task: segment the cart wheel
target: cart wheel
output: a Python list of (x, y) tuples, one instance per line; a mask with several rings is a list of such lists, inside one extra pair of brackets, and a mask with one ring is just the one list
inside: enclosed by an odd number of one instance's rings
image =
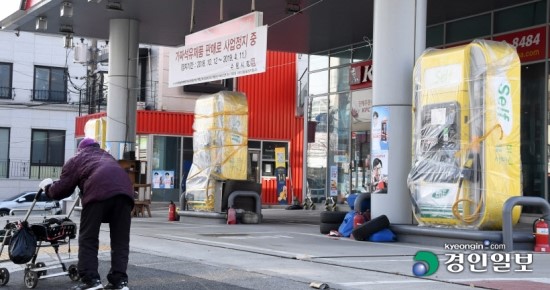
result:
[(78, 281), (80, 278), (78, 274), (77, 266), (73, 264), (69, 266), (68, 271), (69, 278), (73, 281)]
[(2, 286), (8, 283), (10, 276), (9, 271), (5, 268), (0, 268), (0, 286)]
[[(39, 279), (42, 276), (47, 275), (47, 270), (41, 270), (43, 271), (39, 271), (37, 272)], [(41, 262), (39, 262), (35, 264), (35, 268), (42, 268), (46, 266), (45, 263)]]
[(32, 271), (26, 271), (25, 274), (24, 278), (24, 282), (27, 288), (32, 289), (36, 287), (38, 282), (38, 275), (36, 272)]

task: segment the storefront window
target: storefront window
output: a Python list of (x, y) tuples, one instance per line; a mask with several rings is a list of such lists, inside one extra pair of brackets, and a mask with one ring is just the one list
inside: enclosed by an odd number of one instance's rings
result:
[(372, 113), (371, 114), (372, 100), (372, 89), (367, 89), (351, 91), (351, 157), (351, 189), (353, 193), (361, 193), (366, 192), (370, 187), (370, 133)]
[(365, 42), (365, 44), (359, 46), (353, 49), (352, 53), (353, 63), (364, 61), (372, 59), (372, 42)]
[(181, 174), (180, 170), (181, 164), (181, 138), (179, 137), (154, 136), (153, 141), (152, 172), (152, 201), (178, 201), (181, 189)]
[(446, 43), (452, 43), (461, 41), (470, 40), (479, 37), (489, 36), (491, 33), (491, 14), (486, 14), (482, 15), (476, 16), (447, 23), (446, 32)]
[(348, 64), (351, 62), (351, 52), (350, 48), (340, 52), (331, 53), (329, 63), (330, 61), (330, 67), (333, 67)]
[(309, 85), (309, 91), (310, 95), (317, 95), (326, 94), (328, 91), (328, 72), (329, 71), (325, 70), (324, 71), (314, 72), (316, 73), (311, 73), (309, 77), (310, 78)]
[(441, 24), (440, 25), (432, 26), (427, 28), (426, 35), (426, 47), (434, 47), (439, 46), (444, 44), (444, 26), (445, 25)]
[[(546, 127), (543, 121), (546, 110), (545, 101), (545, 82), (547, 78), (544, 76), (545, 66), (544, 62), (535, 64), (521, 66), (521, 108), (522, 112), (521, 127), (521, 150), (523, 181), (523, 195), (528, 196), (537, 196), (544, 197), (544, 184), (548, 174), (546, 160), (543, 159), (547, 143), (544, 139)], [(523, 211), (531, 212), (528, 208)]]
[(327, 129), (328, 131), (328, 120), (327, 116), (328, 112), (328, 96), (322, 96), (320, 97), (310, 98), (308, 102), (308, 120), (316, 123), (314, 135), (314, 142), (307, 144), (307, 158), (306, 162), (307, 166), (307, 192), (315, 203), (320, 203), (326, 201), (327, 175), (326, 169), (327, 167), (328, 138)]
[(330, 70), (330, 87), (329, 91), (332, 93), (337, 92), (348, 91), (349, 89), (349, 70), (350, 70), (348, 66), (347, 66), (339, 68), (333, 69)]
[(328, 165), (329, 185), (329, 195), (335, 197), (340, 201), (350, 193), (350, 158), (349, 154), (350, 146), (350, 114), (349, 93), (343, 93), (330, 95), (329, 100), (329, 110), (328, 115), (329, 125), (328, 129), (329, 137)]
[(310, 71), (314, 71), (328, 68), (329, 64), (329, 57), (325, 55), (310, 55), (309, 60), (309, 69)]
[(496, 34), (542, 24), (546, 22), (546, 1), (539, 1), (537, 2), (502, 10), (494, 12), (494, 33)]

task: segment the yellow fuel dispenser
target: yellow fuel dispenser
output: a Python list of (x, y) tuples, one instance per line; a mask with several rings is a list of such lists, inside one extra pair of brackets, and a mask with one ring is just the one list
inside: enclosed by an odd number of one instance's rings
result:
[[(505, 43), (483, 40), (476, 40), (470, 44), (446, 49), (428, 49), (417, 61), (414, 71), (412, 166), (408, 178), (414, 214), (420, 225), (473, 228), (478, 229), (500, 229), (502, 224), (502, 206), (509, 197), (522, 195), (520, 145), (520, 62), (515, 48)], [(514, 224), (519, 218), (521, 209), (517, 206), (513, 212)]]

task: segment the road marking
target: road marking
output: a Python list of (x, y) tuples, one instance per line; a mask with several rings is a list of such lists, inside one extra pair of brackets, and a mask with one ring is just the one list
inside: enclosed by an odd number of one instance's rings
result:
[(500, 278), (497, 277), (493, 278), (473, 278), (467, 279), (469, 278), (455, 279), (450, 279), (447, 281), (458, 282), (470, 282), (489, 281), (529, 281), (543, 283), (550, 284), (550, 278), (539, 278), (535, 277), (523, 278), (518, 277), (512, 278)]
[[(362, 256), (360, 257), (346, 257), (345, 260), (346, 264), (350, 263), (351, 264), (358, 263), (362, 264), (369, 263), (392, 262), (411, 262), (411, 259), (390, 259), (372, 260), (367, 256)], [(342, 261), (342, 258), (333, 257), (327, 258), (329, 257), (322, 257), (317, 259), (321, 260), (338, 261)], [(357, 259), (356, 261), (350, 260), (348, 260), (352, 258)]]
[(420, 283), (432, 283), (439, 282), (434, 280), (411, 279), (409, 280), (400, 280), (402, 281), (396, 280), (387, 280), (377, 281), (373, 280), (367, 281), (349, 282), (337, 283), (338, 285), (347, 286), (360, 286), (364, 285), (381, 284), (389, 284)]
[(269, 253), (272, 255), (290, 257), (298, 257), (302, 255), (302, 254), (295, 253), (283, 251), (274, 250), (266, 248), (234, 244), (235, 243), (230, 243), (214, 241), (203, 239), (191, 238), (180, 236), (174, 235), (160, 234), (155, 235), (159, 237), (173, 238), (185, 241), (188, 241), (200, 244), (204, 243), (212, 245), (216, 245), (237, 250), (246, 250), (251, 252), (264, 254)]
[(530, 277), (527, 279), (517, 278), (491, 278), (475, 278), (467, 279), (469, 278), (457, 279), (444, 279), (437, 280), (419, 279), (395, 280), (382, 280), (378, 281), (372, 280), (366, 281), (348, 282), (336, 283), (339, 285), (351, 287), (352, 286), (357, 286), (377, 284), (388, 284), (423, 283), (434, 283), (438, 282), (442, 283), (446, 283), (450, 282), (455, 283), (478, 282), (485, 281), (526, 281), (537, 282), (541, 283), (550, 284), (550, 278), (536, 278)]

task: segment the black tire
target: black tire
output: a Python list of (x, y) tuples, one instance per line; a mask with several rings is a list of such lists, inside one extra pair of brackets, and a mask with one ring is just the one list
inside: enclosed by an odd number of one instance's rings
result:
[(357, 240), (362, 241), (368, 240), (371, 235), (383, 229), (388, 228), (390, 224), (388, 219), (386, 215), (381, 215), (361, 225), (353, 230), (352, 233), (353, 237)]
[[(47, 270), (41, 270), (43, 271), (39, 271), (37, 272), (39, 279), (42, 276), (47, 275)], [(45, 263), (41, 262), (39, 262), (35, 264), (35, 268), (41, 268), (46, 267)]]
[(68, 270), (68, 274), (69, 278), (73, 281), (78, 281), (80, 278), (78, 273), (77, 266), (73, 264), (69, 266)]
[(9, 281), (10, 275), (8, 269), (4, 268), (0, 268), (0, 286), (6, 285)]
[(36, 287), (38, 282), (38, 275), (36, 272), (30, 271), (26, 271), (24, 275), (24, 281), (27, 288), (32, 289)]
[(341, 224), (339, 222), (338, 224), (334, 223), (321, 223), (320, 226), (320, 233), (323, 234), (329, 234), (331, 230), (332, 231), (334, 230), (336, 231), (338, 230)]
[(0, 217), (3, 216), (8, 216), (10, 212), (10, 210), (4, 209), (0, 209)]
[(337, 224), (341, 224), (345, 217), (347, 213), (348, 212), (330, 211), (322, 211), (320, 214), (320, 222), (322, 223)]

